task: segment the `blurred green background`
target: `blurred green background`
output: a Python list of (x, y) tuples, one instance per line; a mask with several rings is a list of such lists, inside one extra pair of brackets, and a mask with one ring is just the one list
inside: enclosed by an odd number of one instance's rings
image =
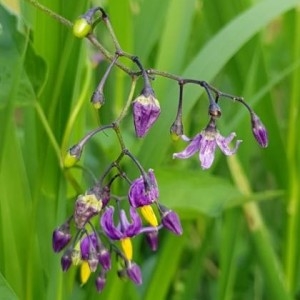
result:
[[(176, 115), (178, 88), (176, 82), (157, 77), (152, 84), (161, 105), (162, 112), (159, 120), (144, 139), (136, 140), (130, 113), (123, 121), (121, 128), (126, 145), (138, 158), (146, 169), (154, 168), (160, 189), (160, 202), (177, 211), (183, 223), (184, 234), (180, 237), (164, 232), (160, 237), (157, 253), (150, 253), (142, 239), (135, 240), (135, 259), (143, 270), (143, 285), (138, 287), (117, 277), (114, 270), (110, 273), (104, 293), (97, 294), (92, 277), (82, 288), (76, 267), (63, 274), (60, 268), (60, 256), (53, 253), (51, 245), (52, 231), (72, 213), (74, 199), (79, 191), (89, 187), (90, 179), (81, 169), (63, 170), (60, 165), (61, 155), (96, 125), (111, 123), (119, 114), (128, 96), (130, 79), (123, 71), (114, 68), (105, 87), (106, 104), (97, 114), (88, 101), (108, 65), (102, 58), (97, 66), (93, 60), (100, 55), (86, 40), (79, 40), (72, 35), (72, 31), (32, 5), (33, 1), (1, 0), (0, 7), (0, 299), (129, 299), (173, 299), (225, 299), (230, 300), (275, 299), (300, 299), (300, 243), (298, 237), (300, 229), (299, 151), (300, 63), (300, 0), (294, 0), (185, 0), (109, 0), (105, 1), (41, 0), (42, 4), (66, 18), (73, 21), (92, 6), (101, 6), (107, 11), (123, 50), (138, 56), (146, 68), (153, 68), (189, 78), (205, 80), (225, 92), (244, 97), (259, 115), (269, 131), (269, 146), (266, 150), (259, 147), (252, 135), (249, 114), (239, 103), (221, 99), (222, 116), (217, 127), (224, 136), (234, 130), (243, 141), (236, 156), (226, 158), (218, 151), (212, 169), (201, 171), (197, 156), (185, 161), (172, 159), (172, 153), (181, 151), (185, 146), (184, 142), (173, 143), (169, 135), (169, 129)], [(99, 177), (109, 163), (117, 157), (119, 149), (113, 136), (100, 134), (86, 147), (81, 164)], [(187, 86), (184, 91), (184, 118), (185, 134), (192, 136), (201, 131), (208, 121), (206, 96), (199, 87)], [(109, 50), (114, 51), (112, 43), (103, 24), (99, 24), (95, 31), (99, 39)], [(81, 184), (75, 188), (72, 179)], [(128, 172), (134, 175), (128, 163)]]

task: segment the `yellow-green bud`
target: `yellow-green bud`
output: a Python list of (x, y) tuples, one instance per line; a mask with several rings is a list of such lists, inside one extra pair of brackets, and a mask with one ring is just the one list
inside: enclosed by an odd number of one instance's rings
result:
[(104, 96), (102, 91), (98, 90), (96, 90), (93, 94), (91, 99), (91, 103), (92, 103), (95, 109), (100, 109), (102, 105), (103, 105), (105, 101)]
[(172, 125), (170, 129), (170, 131), (171, 137), (174, 142), (178, 141), (183, 134), (183, 125), (181, 120), (178, 116)]
[(180, 138), (180, 136), (174, 132), (171, 132), (171, 137), (172, 141), (177, 142)]
[(91, 24), (84, 18), (80, 18), (76, 20), (73, 25), (73, 33), (76, 37), (80, 38), (84, 38), (85, 37), (91, 32), (92, 28)]
[(69, 168), (75, 165), (79, 159), (78, 158), (77, 156), (73, 155), (71, 155), (69, 151), (65, 155), (63, 164), (65, 168)]
[(69, 168), (75, 165), (79, 160), (81, 156), (82, 148), (79, 144), (75, 145), (69, 149), (64, 158), (63, 164), (65, 168)]

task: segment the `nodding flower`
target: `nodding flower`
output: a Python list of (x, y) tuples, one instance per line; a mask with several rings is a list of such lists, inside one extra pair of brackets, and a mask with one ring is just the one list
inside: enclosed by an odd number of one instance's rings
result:
[(142, 222), (135, 208), (131, 207), (130, 212), (131, 222), (128, 221), (126, 213), (122, 208), (119, 212), (119, 222), (116, 226), (113, 219), (114, 215), (114, 207), (109, 205), (105, 210), (101, 218), (101, 226), (106, 235), (113, 240), (120, 240), (122, 249), (123, 249), (124, 255), (128, 260), (132, 260), (133, 252), (132, 247), (131, 238), (139, 234), (142, 227)]
[(201, 167), (204, 169), (210, 168), (214, 160), (215, 152), (217, 145), (225, 155), (231, 155), (235, 154), (237, 150), (239, 145), (242, 141), (237, 139), (235, 146), (232, 148), (229, 147), (229, 144), (237, 134), (232, 133), (227, 137), (223, 137), (216, 128), (214, 119), (211, 119), (207, 127), (195, 136), (194, 138), (190, 139), (184, 136), (182, 138), (190, 142), (188, 146), (181, 152), (173, 154), (173, 158), (178, 158), (185, 159), (190, 157), (198, 152)]

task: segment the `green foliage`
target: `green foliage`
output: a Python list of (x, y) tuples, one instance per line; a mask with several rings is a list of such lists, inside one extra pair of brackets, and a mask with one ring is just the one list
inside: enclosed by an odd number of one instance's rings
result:
[[(229, 160), (217, 153), (212, 170), (202, 171), (196, 156), (186, 161), (172, 160), (172, 153), (180, 151), (186, 145), (182, 142), (172, 143), (169, 134), (169, 128), (175, 118), (179, 87), (175, 82), (157, 77), (152, 83), (163, 110), (159, 120), (144, 139), (135, 140), (131, 116), (126, 117), (121, 127), (126, 144), (146, 168), (154, 168), (160, 189), (160, 201), (178, 212), (183, 221), (183, 237), (162, 234), (157, 253), (150, 254), (142, 240), (134, 240), (135, 256), (142, 267), (144, 283), (141, 287), (119, 280), (114, 269), (108, 277), (106, 289), (100, 295), (95, 291), (93, 279), (81, 288), (76, 267), (66, 273), (61, 272), (59, 255), (54, 254), (51, 247), (52, 231), (72, 213), (74, 197), (90, 185), (90, 178), (80, 169), (62, 170), (61, 158), (65, 151), (99, 123), (107, 124), (117, 117), (128, 96), (130, 79), (124, 72), (114, 69), (105, 87), (106, 104), (97, 114), (88, 101), (108, 65), (103, 60), (96, 69), (91, 60), (96, 50), (85, 41), (75, 38), (70, 29), (26, 1), (15, 1), (14, 14), (6, 5), (12, 1), (0, 1), (0, 231), (0, 297), (6, 300), (19, 299), (233, 299), (298, 299), (300, 292), (299, 276), (300, 243), (297, 237), (300, 225), (299, 154), (299, 110), (300, 20), (298, 0), (220, 1), (123, 0), (119, 1), (100, 1), (109, 15), (117, 35), (124, 50), (139, 56), (145, 67), (166, 71), (189, 78), (206, 80), (223, 91), (242, 96), (258, 113), (268, 128), (270, 140), (269, 149), (260, 149), (252, 136), (249, 118), (241, 105), (220, 100), (223, 116), (218, 129), (225, 135), (234, 130), (243, 141), (237, 155)], [(111, 136), (103, 134), (95, 138), (85, 151), (82, 162), (98, 177), (118, 152)], [(201, 88), (189, 87), (184, 90), (184, 122), (186, 134), (192, 136), (200, 131), (206, 122)], [(84, 1), (43, 0), (43, 5), (72, 21), (85, 12), (91, 3)], [(113, 52), (112, 44), (104, 27), (99, 24), (95, 31)]]

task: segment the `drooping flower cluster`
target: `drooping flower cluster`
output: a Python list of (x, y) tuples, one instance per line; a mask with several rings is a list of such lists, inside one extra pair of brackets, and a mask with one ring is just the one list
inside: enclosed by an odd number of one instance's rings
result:
[[(72, 215), (60, 226), (54, 230), (52, 238), (53, 251), (58, 252), (64, 251), (61, 257), (61, 266), (63, 271), (67, 271), (72, 265), (80, 265), (81, 280), (84, 284), (92, 273), (96, 273), (95, 286), (100, 293), (106, 285), (107, 273), (111, 270), (114, 256), (118, 262), (118, 275), (122, 278), (126, 277), (136, 284), (142, 284), (142, 273), (139, 264), (135, 261), (134, 248), (132, 241), (136, 236), (144, 236), (151, 250), (155, 251), (158, 247), (159, 230), (165, 229), (177, 235), (181, 235), (183, 230), (177, 213), (161, 204), (159, 200), (159, 189), (154, 172), (151, 168), (146, 172), (141, 164), (125, 146), (119, 125), (128, 111), (127, 109), (131, 103), (135, 133), (138, 138), (145, 137), (160, 116), (161, 108), (150, 82), (151, 76), (162, 76), (176, 81), (179, 85), (179, 96), (178, 107), (175, 120), (170, 129), (171, 136), (175, 140), (181, 139), (190, 143), (183, 151), (173, 154), (173, 158), (186, 159), (198, 152), (201, 167), (206, 170), (212, 166), (217, 147), (226, 155), (234, 155), (242, 140), (237, 140), (234, 146), (229, 146), (236, 134), (231, 132), (228, 137), (223, 137), (219, 132), (216, 125), (217, 119), (221, 117), (221, 109), (219, 105), (220, 96), (243, 104), (249, 112), (251, 119), (252, 133), (261, 147), (268, 147), (268, 138), (266, 129), (259, 117), (242, 98), (220, 92), (205, 81), (190, 79), (185, 79), (168, 73), (145, 69), (137, 57), (124, 52), (117, 41), (108, 17), (102, 8), (97, 7), (89, 10), (74, 23), (73, 30), (74, 35), (80, 38), (87, 37), (97, 47), (93, 33), (94, 26), (100, 22), (95, 13), (100, 11), (102, 15), (100, 19), (105, 23), (115, 45), (115, 50), (108, 67), (91, 98), (91, 102), (96, 109), (102, 108), (105, 103), (104, 86), (111, 70), (121, 56), (128, 58), (138, 67), (139, 71), (126, 71), (133, 78), (143, 78), (143, 88), (139, 95), (134, 99), (135, 80), (132, 81), (132, 87), (123, 110), (117, 120), (110, 124), (99, 127), (86, 134), (77, 144), (70, 148), (63, 161), (64, 168), (68, 169), (75, 165), (80, 159), (85, 145), (95, 134), (108, 129), (114, 130), (121, 148), (120, 154), (116, 160), (112, 162), (96, 183), (83, 194), (77, 196)], [(186, 84), (195, 84), (205, 89), (208, 99), (208, 111), (210, 118), (207, 126), (191, 139), (184, 134), (182, 115), (183, 99), (183, 89)], [(141, 175), (132, 182), (119, 164), (124, 156), (129, 157)], [(127, 196), (118, 196), (121, 192), (116, 188), (116, 193), (112, 193), (113, 184), (116, 180), (125, 180), (128, 184)], [(116, 169), (116, 174), (112, 173)]]
[[(142, 284), (142, 274), (139, 266), (134, 260), (134, 254), (132, 242), (133, 237), (144, 234), (151, 250), (155, 251), (158, 246), (158, 232), (163, 228), (168, 230), (177, 235), (182, 235), (182, 228), (178, 215), (173, 211), (160, 204), (158, 200), (159, 196), (159, 191), (156, 179), (153, 170), (149, 170), (131, 183), (128, 192), (128, 198), (126, 201), (107, 197), (107, 190), (104, 194), (103, 192), (107, 186), (103, 189), (98, 186), (91, 189), (87, 194), (78, 196), (76, 200), (73, 215), (62, 225), (53, 232), (52, 244), (54, 252), (59, 252), (65, 250), (61, 260), (62, 271), (67, 271), (71, 265), (81, 265), (81, 277), (84, 283), (92, 272), (98, 272), (95, 283), (98, 291), (101, 291), (105, 285), (107, 272), (111, 269), (111, 261), (112, 253), (115, 253), (122, 267), (119, 271), (123, 278), (125, 275), (136, 284)], [(75, 233), (71, 234), (70, 223), (73, 221), (75, 229)], [(125, 204), (130, 204), (127, 210)], [(105, 195), (106, 199), (101, 198)]]

